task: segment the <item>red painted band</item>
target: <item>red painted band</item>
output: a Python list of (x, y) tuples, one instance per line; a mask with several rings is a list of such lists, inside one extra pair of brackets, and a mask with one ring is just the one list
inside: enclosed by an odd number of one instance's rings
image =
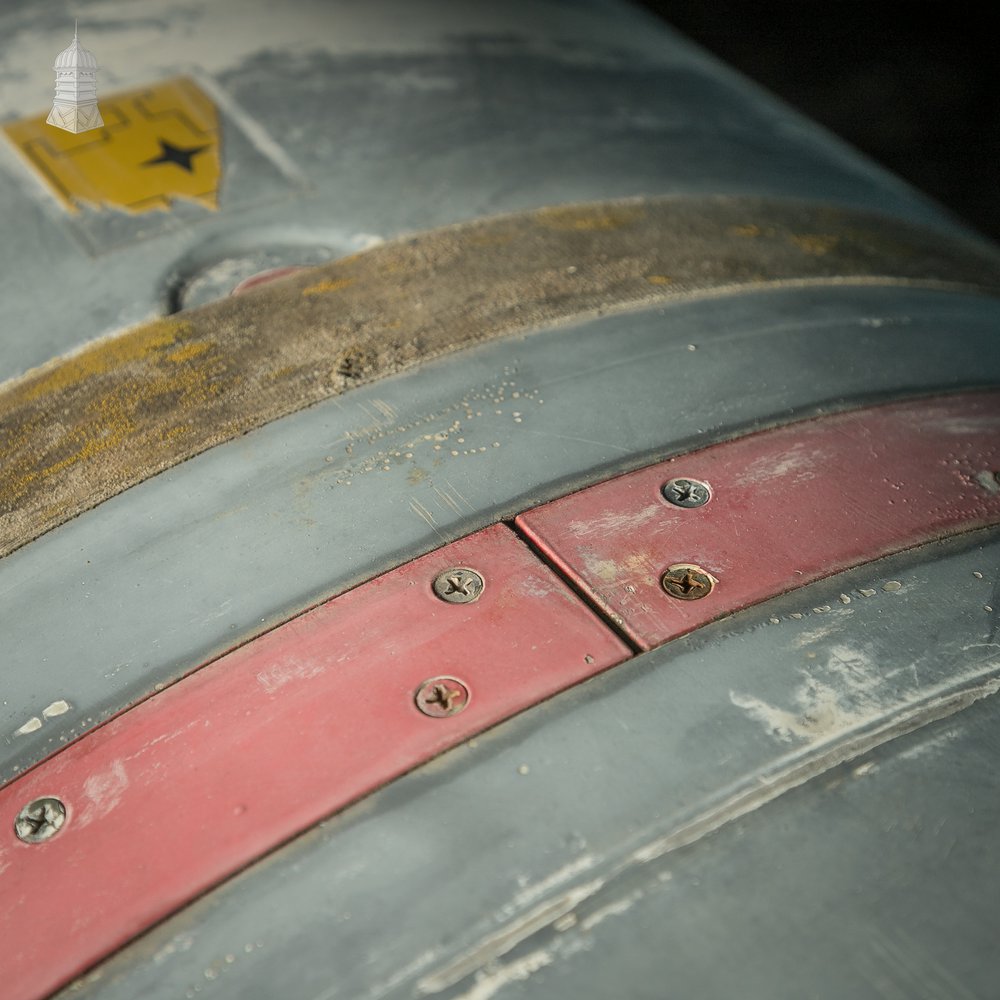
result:
[[(628, 648), (506, 526), (493, 526), (360, 586), (216, 661), (82, 738), (0, 791), (0, 967), (8, 1000), (40, 999), (200, 893), (315, 822), (454, 744), (628, 657)], [(603, 483), (520, 516), (517, 523), (538, 549), (645, 649), (730, 612), (832, 573), (935, 538), (1000, 522), (1000, 486), (992, 475), (1000, 466), (1000, 392), (894, 404), (822, 418), (745, 437)], [(20, 807), (41, 796), (56, 796), (68, 806), (68, 820), (51, 841), (22, 844), (12, 833)], [(482, 573), (486, 588), (473, 603), (444, 603), (431, 588), (440, 571), (461, 565)], [(674, 564), (696, 564), (718, 581), (702, 600), (678, 600), (662, 590), (662, 574)], [(662, 483), (679, 476), (708, 482), (714, 494), (706, 506), (680, 510), (661, 497)], [(442, 681), (440, 693), (424, 683)]]
[[(627, 657), (631, 651), (506, 527), (499, 524), (441, 549), (328, 602), (209, 665), (76, 742), (0, 791), (0, 965), (5, 1000), (41, 998), (220, 880), (351, 801), (487, 727)], [(16, 815), (25, 803), (48, 794), (65, 802), (69, 816), (61, 831), (45, 843), (24, 844), (13, 835)], [(461, 713), (436, 719), (423, 714), (413, 700), (422, 683), (441, 674), (459, 678), (472, 694)], [(447, 604), (431, 591), (435, 576), (452, 566), (474, 567), (486, 580), (485, 590), (473, 604)]]
[(231, 291), (230, 295), (241, 295), (253, 288), (262, 286), (280, 278), (296, 273), (304, 269), (302, 266), (283, 266), (259, 272), (240, 281)]
[[(847, 568), (944, 536), (1000, 522), (1000, 394), (987, 392), (903, 402), (819, 418), (736, 439), (599, 484), (521, 515), (515, 522), (527, 538), (642, 649), (652, 648), (720, 617)], [(667, 595), (661, 582), (666, 569), (675, 564), (695, 564), (718, 581), (707, 596), (684, 601)], [(685, 510), (666, 501), (660, 489), (673, 478), (697, 479), (711, 486), (712, 498), (703, 506)]]

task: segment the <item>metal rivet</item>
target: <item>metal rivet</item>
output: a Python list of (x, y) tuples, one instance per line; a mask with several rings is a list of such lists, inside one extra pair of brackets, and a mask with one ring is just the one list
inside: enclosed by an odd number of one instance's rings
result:
[(669, 567), (662, 577), (661, 582), (663, 588), (670, 596), (683, 600), (695, 600), (707, 596), (713, 589), (716, 582), (714, 578), (699, 566), (692, 564), (676, 564)]
[(32, 844), (44, 842), (55, 836), (64, 825), (67, 814), (65, 806), (58, 798), (47, 796), (35, 799), (22, 808), (15, 820), (14, 829), (18, 838), (26, 843)]
[(464, 710), (469, 705), (470, 695), (468, 687), (461, 681), (451, 677), (435, 677), (421, 684), (415, 695), (415, 702), (418, 709), (427, 716), (439, 718), (455, 715)]
[(480, 598), (485, 586), (484, 578), (477, 571), (463, 567), (454, 567), (443, 572), (437, 576), (433, 583), (434, 593), (441, 599), (449, 603), (458, 604), (472, 603)]
[(706, 483), (696, 480), (684, 478), (675, 478), (664, 484), (661, 491), (665, 499), (673, 505), (683, 508), (696, 508), (704, 505), (711, 499), (711, 490)]

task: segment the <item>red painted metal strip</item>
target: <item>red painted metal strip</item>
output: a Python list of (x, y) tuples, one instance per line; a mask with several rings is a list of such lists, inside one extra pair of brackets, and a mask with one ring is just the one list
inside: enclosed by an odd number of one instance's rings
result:
[[(526, 537), (641, 647), (649, 649), (729, 613), (855, 565), (944, 536), (1000, 522), (1000, 487), (993, 473), (1000, 468), (1000, 393), (990, 392), (905, 402), (819, 418), (738, 439), (670, 460), (584, 490), (521, 515), (516, 522)], [(687, 600), (668, 595), (662, 581), (670, 567), (694, 565), (716, 581), (706, 596)], [(665, 482), (678, 478), (701, 481), (711, 487), (711, 499), (703, 506), (687, 509), (670, 504), (660, 492)], [(697, 593), (709, 589), (696, 573), (676, 570), (679, 589)]]
[[(360, 796), (445, 749), (576, 682), (628, 658), (629, 650), (506, 526), (498, 525), (456, 542), (349, 592), (227, 655), (84, 737), (0, 791), (0, 966), (6, 1000), (40, 998), (232, 872)], [(67, 805), (63, 828), (45, 843), (24, 844), (13, 834), (17, 815), (26, 802), (52, 795)], [(472, 567), (487, 583), (474, 603), (448, 604), (431, 589), (438, 573), (453, 566)], [(425, 680), (456, 677), (468, 692), (423, 689), (421, 712), (416, 698)]]
[(239, 282), (231, 291), (230, 295), (240, 295), (252, 289), (269, 283), (275, 280), (298, 272), (305, 269), (301, 266), (283, 266), (262, 271), (248, 277)]

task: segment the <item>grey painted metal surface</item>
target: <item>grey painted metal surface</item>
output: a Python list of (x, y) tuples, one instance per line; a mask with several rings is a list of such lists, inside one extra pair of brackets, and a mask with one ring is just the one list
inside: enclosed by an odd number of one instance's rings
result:
[[(778, 290), (677, 304), (666, 310), (620, 316), (495, 344), (453, 356), (297, 413), (144, 482), (0, 561), (0, 591), (4, 604), (3, 689), (0, 698), (0, 777), (9, 777), (106, 717), (223, 651), (335, 592), (479, 527), (609, 474), (767, 422), (886, 396), (1000, 382), (1000, 353), (996, 349), (997, 304), (988, 299), (893, 288)], [(44, 709), (61, 701), (69, 708), (48, 718)]]
[(1000, 537), (994, 531), (930, 546), (831, 578), (705, 628), (564, 693), (392, 784), (235, 878), (112, 959), (66, 997), (240, 998), (567, 997), (992, 997), (1000, 959), (994, 945), (999, 878), (993, 859), (1000, 786), (1000, 641), (1000, 603)]
[(5, 68), (0, 121), (40, 112), (51, 98), (51, 48), (78, 15), (83, 36), (100, 61), (103, 92), (153, 83), (178, 74), (194, 75), (217, 104), (222, 123), (224, 168), (219, 213), (186, 203), (135, 218), (90, 208), (71, 218), (0, 138), (0, 211), (5, 237), (0, 243), (0, 299), (4, 302), (0, 379), (11, 377), (85, 341), (153, 316), (177, 301), (194, 302), (239, 280), (252, 267), (314, 261), (352, 251), (376, 239), (487, 214), (551, 204), (653, 193), (762, 194), (810, 198), (892, 213), (948, 228), (954, 224), (917, 194), (644, 15), (622, 3), (517, 0), (499, 5), (407, 0), (272, 3), (225, 0), (198, 6), (176, 0), (141, 0), (124, 11), (95, 0), (73, 4), (6, 3), (0, 13), (0, 62)]
[[(995, 925), (996, 872), (988, 861), (996, 819), (997, 620), (1000, 541), (995, 533), (941, 545), (852, 572), (714, 625), (547, 703), (393, 784), (255, 867), (136, 942), (68, 996), (141, 997), (588, 996), (630, 995), (777, 996), (989, 995), (992, 979), (981, 927)], [(325, 596), (485, 524), (628, 467), (772, 422), (891, 396), (1000, 383), (996, 301), (913, 289), (822, 286), (707, 299), (508, 340), (439, 361), (279, 421), (142, 484), (1, 561), (0, 781), (137, 699)], [(91, 212), (72, 222), (0, 141), (0, 216), (3, 220), (1, 379), (98, 335), (221, 291), (257, 266), (323, 260), (401, 233), (490, 213), (575, 201), (657, 193), (789, 195), (881, 211), (947, 229), (953, 223), (922, 198), (638, 13), (615, 3), (518, 0), (502, 5), (390, 0), (363, 3), (139, 0), (124, 14), (85, 0), (76, 7), (108, 90), (190, 73), (215, 100), (224, 126), (224, 174), (219, 214), (188, 206), (137, 221)], [(60, 2), (8, 4), (0, 14), (1, 120), (43, 109), (51, 89), (49, 38), (72, 13)], [(871, 759), (835, 772), (841, 761), (878, 745)]]
[[(516, 981), (495, 995), (502, 997), (614, 997), (627, 975), (629, 997), (724, 998), (738, 997), (797, 998), (987, 998), (996, 996), (1000, 965), (996, 937), (1000, 874), (991, 847), (997, 822), (1000, 704), (995, 697), (959, 716), (942, 721), (839, 768), (812, 787), (797, 790), (768, 810), (741, 822), (711, 841), (662, 860), (633, 882), (618, 886), (617, 899), (580, 916), (580, 931), (561, 942), (552, 968), (540, 969), (536, 981)], [(513, 972), (542, 964), (523, 955)]]

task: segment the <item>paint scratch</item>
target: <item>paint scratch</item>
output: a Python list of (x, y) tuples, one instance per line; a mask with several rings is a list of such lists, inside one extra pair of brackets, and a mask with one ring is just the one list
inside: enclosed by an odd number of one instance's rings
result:
[(280, 662), (273, 665), (257, 674), (257, 680), (268, 694), (272, 694), (285, 685), (296, 680), (307, 680), (325, 672), (325, 664), (315, 659), (302, 659), (291, 657), (287, 657)]
[[(598, 892), (604, 883), (601, 878), (576, 887), (512, 920), (499, 930), (489, 935), (467, 950), (443, 968), (424, 977), (417, 983), (417, 992), (424, 995), (439, 992), (452, 986), (473, 973), (483, 969), (544, 927), (549, 925), (574, 909), (584, 900)], [(491, 992), (481, 996), (492, 996)]]
[(457, 997), (456, 1000), (489, 1000), (503, 988), (513, 982), (523, 982), (540, 969), (553, 963), (553, 956), (542, 948), (505, 965), (496, 966), (487, 971), (479, 972), (471, 989)]
[(83, 795), (88, 800), (75, 824), (82, 828), (112, 812), (119, 804), (125, 791), (130, 786), (124, 763), (121, 759), (114, 759), (106, 770), (91, 775), (84, 781)]
[(419, 516), (431, 527), (436, 529), (436, 522), (432, 513), (419, 501), (415, 497), (410, 497), (409, 504), (411, 510)]

